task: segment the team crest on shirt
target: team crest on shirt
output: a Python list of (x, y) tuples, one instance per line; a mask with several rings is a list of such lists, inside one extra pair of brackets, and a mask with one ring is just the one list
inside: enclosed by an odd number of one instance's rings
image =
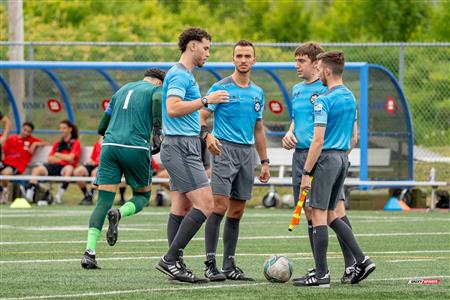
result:
[(310, 98), (310, 102), (313, 104), (314, 104), (319, 95), (318, 93), (313, 93)]
[(315, 104), (314, 107), (314, 114), (317, 115), (322, 115), (323, 107), (323, 105), (321, 104)]
[(254, 110), (257, 112), (259, 112), (261, 109), (260, 99), (258, 97), (254, 97)]

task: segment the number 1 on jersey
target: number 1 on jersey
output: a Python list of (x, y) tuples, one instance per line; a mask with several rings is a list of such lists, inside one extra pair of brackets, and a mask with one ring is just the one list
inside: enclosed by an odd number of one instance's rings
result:
[(128, 105), (131, 95), (133, 92), (133, 90), (129, 90), (131, 91), (128, 91), (128, 93), (124, 103), (123, 109), (127, 109)]

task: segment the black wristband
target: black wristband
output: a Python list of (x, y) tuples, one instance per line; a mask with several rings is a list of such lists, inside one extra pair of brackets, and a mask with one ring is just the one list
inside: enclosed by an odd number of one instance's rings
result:
[(204, 125), (202, 125), (201, 128), (200, 132), (200, 136), (202, 140), (205, 140), (207, 136), (209, 133), (208, 126)]
[(311, 172), (306, 171), (308, 170), (303, 169), (302, 171), (302, 175), (306, 176), (310, 176), (311, 174)]
[(261, 164), (268, 163), (266, 164), (270, 164), (270, 160), (268, 159), (264, 159), (260, 161)]

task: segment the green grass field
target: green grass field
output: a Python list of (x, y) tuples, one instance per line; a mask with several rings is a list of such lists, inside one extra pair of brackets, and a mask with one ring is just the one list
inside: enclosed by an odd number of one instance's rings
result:
[[(71, 298), (96, 299), (309, 299), (315, 298), (340, 299), (448, 299), (450, 295), (450, 235), (449, 231), (450, 219), (448, 213), (437, 212), (423, 213), (418, 212), (400, 213), (365, 211), (350, 211), (349, 216), (360, 244), (365, 251), (377, 263), (377, 269), (369, 278), (358, 285), (341, 285), (339, 280), (343, 270), (343, 261), (337, 240), (331, 229), (328, 255), (333, 287), (325, 289), (297, 288), (290, 283), (280, 284), (267, 283), (262, 273), (263, 262), (270, 254), (286, 254), (294, 263), (294, 276), (302, 275), (308, 267), (313, 266), (304, 218), (294, 233), (289, 233), (287, 229), (291, 214), (290, 210), (276, 209), (248, 209), (241, 224), (241, 235), (238, 247), (237, 262), (247, 273), (255, 278), (255, 282), (231, 282), (197, 285), (176, 284), (168, 282), (164, 275), (153, 267), (167, 248), (165, 229), (169, 209), (150, 207), (139, 215), (123, 220), (120, 227), (118, 243), (113, 248), (107, 245), (103, 234), (97, 250), (97, 258), (103, 270), (81, 270), (80, 259), (84, 249), (88, 219), (91, 209), (67, 206), (35, 207), (31, 209), (15, 210), (2, 206), (0, 210), (1, 257), (0, 262), (1, 274), (0, 297), (6, 299), (48, 299)], [(197, 274), (202, 275), (204, 255), (203, 230), (185, 250), (185, 261)], [(408, 279), (441, 279), (440, 285), (422, 285), (408, 284)], [(219, 241), (219, 253), (224, 249)]]

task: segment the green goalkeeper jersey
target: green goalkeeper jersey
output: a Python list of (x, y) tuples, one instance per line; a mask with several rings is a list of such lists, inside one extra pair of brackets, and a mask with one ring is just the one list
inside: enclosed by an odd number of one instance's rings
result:
[(103, 145), (108, 145), (142, 149), (151, 149), (151, 133), (154, 126), (161, 127), (161, 87), (146, 81), (142, 80), (136, 82), (132, 82), (125, 85), (121, 88), (113, 95), (105, 113), (111, 116), (111, 118), (104, 136)]

